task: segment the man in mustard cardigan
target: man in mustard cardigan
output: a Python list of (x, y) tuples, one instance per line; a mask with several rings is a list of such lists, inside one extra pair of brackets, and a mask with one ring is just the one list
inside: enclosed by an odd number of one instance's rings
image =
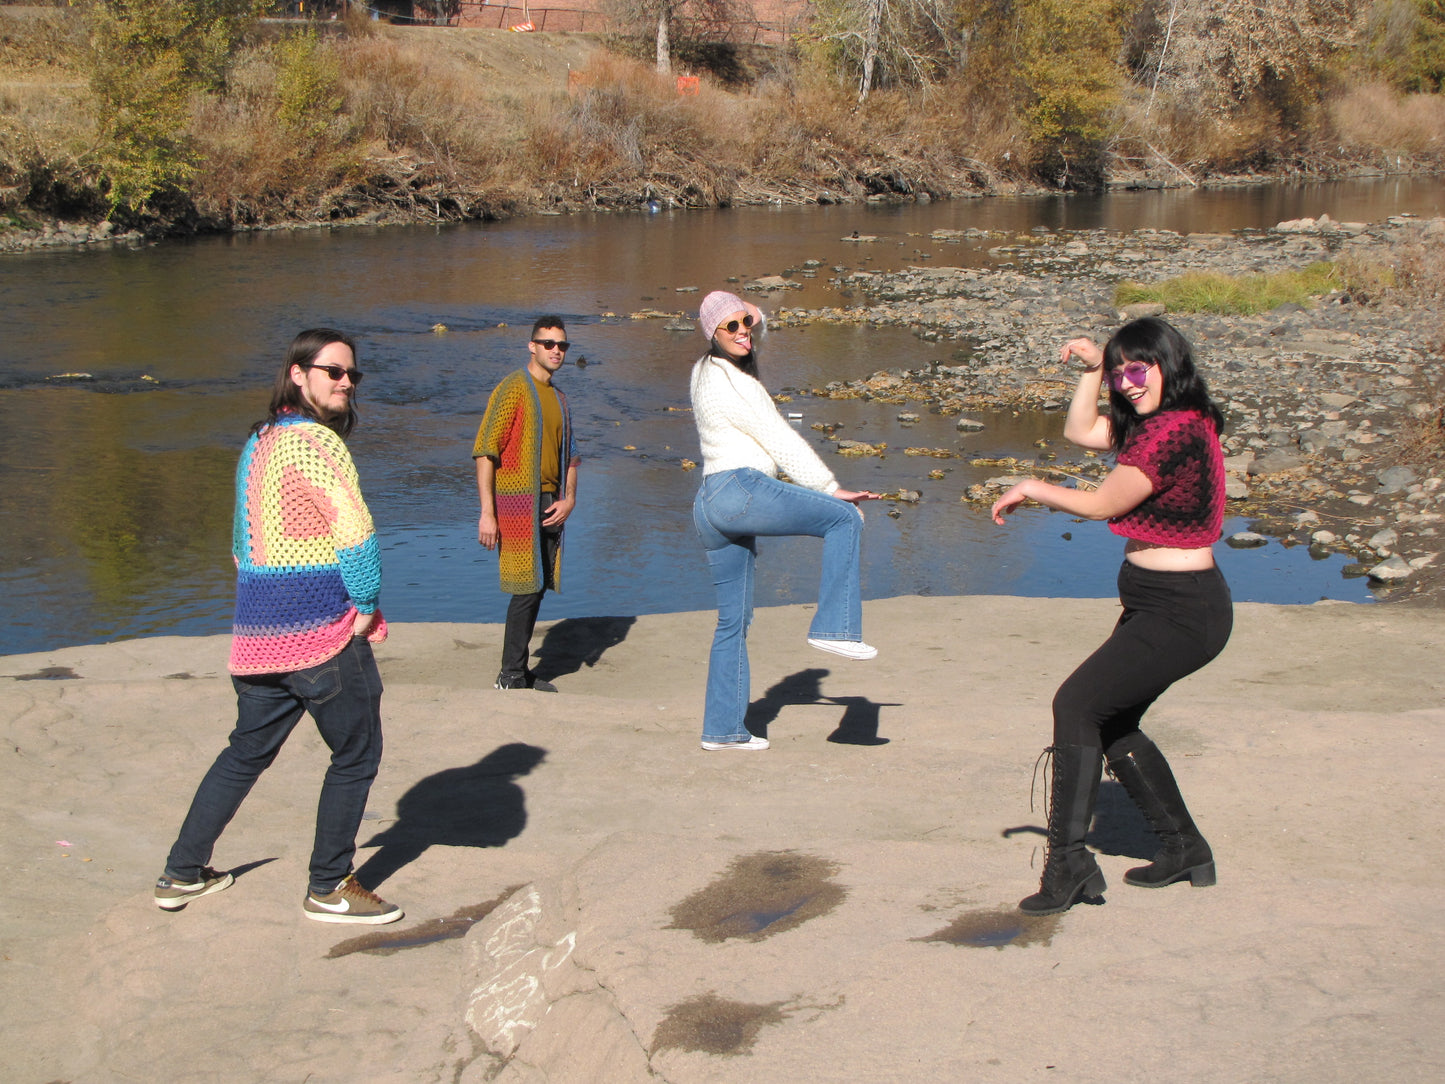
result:
[(501, 666), (494, 688), (557, 691), (552, 684), (535, 676), (528, 667), (529, 646), (543, 595), (560, 584), (563, 525), (575, 507), (579, 458), (565, 394), (553, 385), (553, 375), (563, 366), (569, 346), (561, 317), (548, 314), (534, 320), (527, 365), (505, 377), (492, 392), (474, 444), (473, 452), (481, 507), (477, 539), (488, 550), (499, 550), (500, 589), (514, 595), (508, 607)]

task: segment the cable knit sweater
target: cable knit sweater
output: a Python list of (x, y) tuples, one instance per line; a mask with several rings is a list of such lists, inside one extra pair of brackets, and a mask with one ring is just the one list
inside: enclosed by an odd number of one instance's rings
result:
[(237, 469), (233, 548), (238, 573), (230, 672), (237, 675), (291, 672), (319, 664), (339, 653), (351, 639), (355, 614), (376, 612), (381, 584), (380, 550), (370, 515), (361, 495), (354, 465), (343, 439), (329, 428), (297, 414), (288, 413), (247, 440)]
[(780, 471), (801, 486), (831, 495), (838, 487), (838, 482), (806, 440), (783, 419), (762, 383), (727, 362), (706, 354), (695, 364), (691, 377), (691, 400), (701, 448), (704, 475), (740, 468), (753, 468), (775, 478)]

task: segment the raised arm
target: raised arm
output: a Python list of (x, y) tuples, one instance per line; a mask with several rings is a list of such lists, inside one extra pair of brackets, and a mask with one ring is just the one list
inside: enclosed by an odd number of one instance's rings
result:
[(1067, 364), (1071, 356), (1077, 358), (1083, 367), (1070, 404), (1064, 428), (1064, 437), (1078, 446), (1095, 451), (1106, 451), (1112, 448), (1112, 426), (1107, 415), (1100, 413), (1099, 406), (1103, 374), (1103, 351), (1097, 344), (1086, 338), (1076, 338), (1066, 343), (1061, 349), (1061, 361)]

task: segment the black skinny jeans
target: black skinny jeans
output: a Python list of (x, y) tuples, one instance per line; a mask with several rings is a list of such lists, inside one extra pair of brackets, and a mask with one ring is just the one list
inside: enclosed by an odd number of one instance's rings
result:
[(1162, 572), (1143, 569), (1124, 561), (1118, 576), (1119, 597), (1124, 609), (1109, 639), (1076, 669), (1057, 691), (1053, 703), (1055, 745), (1099, 746), (1107, 754), (1122, 739), (1138, 731), (1142, 715), (1171, 684), (1206, 665), (1222, 651), (1232, 631), (1232, 601), (1228, 585), (1217, 568), (1194, 572)]

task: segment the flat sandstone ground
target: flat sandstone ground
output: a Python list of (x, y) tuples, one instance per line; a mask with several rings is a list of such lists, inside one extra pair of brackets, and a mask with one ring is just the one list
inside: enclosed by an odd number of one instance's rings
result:
[(883, 652), (874, 664), (847, 663), (804, 646), (808, 607), (760, 610), (752, 632), (754, 709), (774, 743), (764, 754), (705, 754), (697, 748), (710, 613), (557, 622), (536, 639), (559, 696), (492, 691), (499, 628), (474, 625), (401, 625), (381, 651), (388, 747), (361, 836), (361, 873), (408, 912), (400, 925), (361, 930), (306, 921), (300, 907), (324, 748), (305, 721), (221, 840), (215, 863), (239, 873), (233, 888), (169, 915), (154, 907), (150, 890), (194, 788), (233, 721), (224, 638), (163, 638), (0, 658), (5, 739), (0, 831), (2, 886), (0, 1079), (8, 1081), (707, 1081), (1435, 1081), (1445, 1058), (1440, 951), (1441, 736), (1445, 721), (1440, 612), (1375, 606), (1239, 606), (1234, 640), (1220, 660), (1168, 693), (1148, 719), (1218, 856), (1219, 886), (1148, 891), (1123, 885), (1122, 872), (1150, 851), (1148, 832), (1107, 778), (1092, 836), (1110, 885), (1103, 902), (1024, 926), (1012, 906), (1036, 886), (1044, 813), (1029, 806), (1030, 769), (1048, 738), (1049, 699), (1060, 679), (1106, 635), (1116, 603), (973, 597), (891, 599), (866, 604), (868, 636)]

